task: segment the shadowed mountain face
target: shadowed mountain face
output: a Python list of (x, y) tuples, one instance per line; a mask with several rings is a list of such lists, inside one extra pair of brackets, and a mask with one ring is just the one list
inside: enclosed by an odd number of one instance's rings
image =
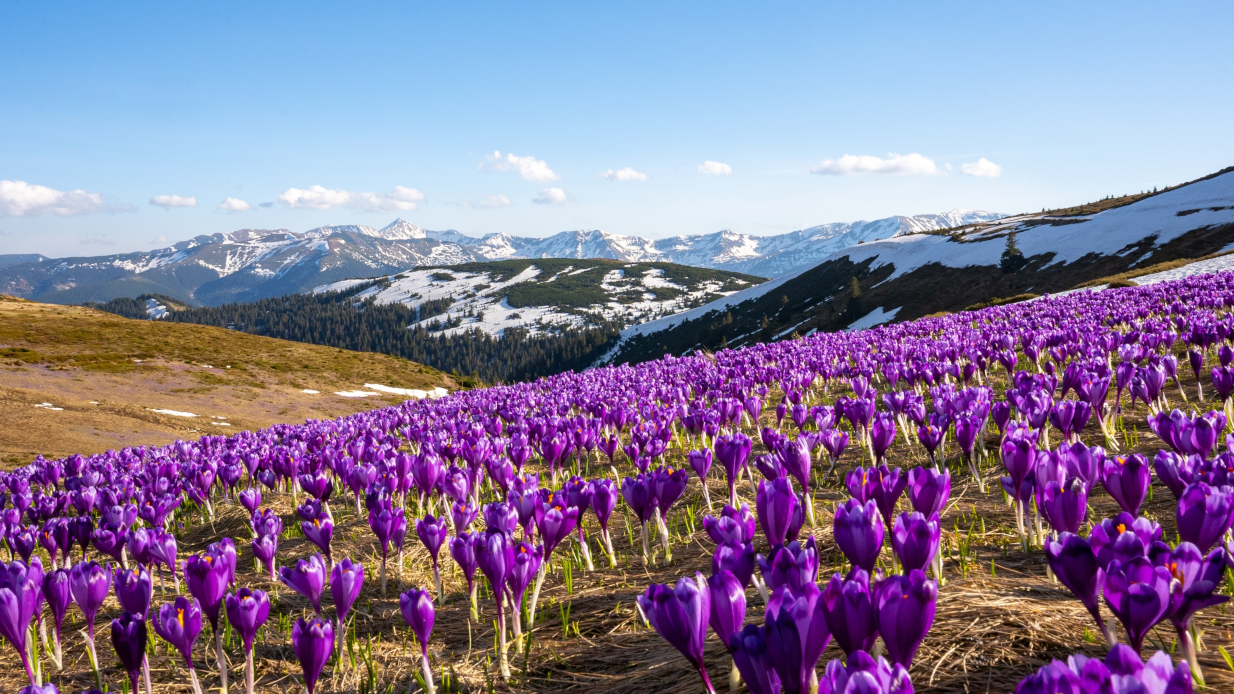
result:
[(957, 211), (949, 213), (844, 224), (830, 224), (771, 237), (757, 237), (728, 231), (655, 240), (591, 230), (561, 232), (544, 239), (497, 234), (475, 239), (455, 231), (427, 231), (400, 219), (381, 229), (357, 225), (327, 226), (305, 232), (248, 229), (197, 237), (160, 250), (104, 256), (49, 259), (39, 256), (0, 256), (0, 293), (58, 303), (77, 303), (158, 293), (195, 304), (209, 305), (287, 295), (349, 278), (378, 277), (417, 267), (450, 265), (485, 260), (556, 258), (619, 260), (625, 262), (668, 262), (773, 277), (804, 263), (816, 261), (844, 247), (917, 231), (952, 227), (1000, 217), (995, 213)]
[(624, 329), (620, 343), (605, 358), (615, 362), (636, 362), (689, 351), (780, 340), (817, 331), (857, 330), (892, 321), (910, 320), (941, 311), (954, 312), (985, 303), (1003, 303), (1071, 289), (1084, 283), (1161, 264), (1199, 258), (1234, 248), (1234, 167), (1171, 189), (1040, 214), (1017, 215), (946, 232), (906, 234), (844, 248), (817, 262), (693, 309)]

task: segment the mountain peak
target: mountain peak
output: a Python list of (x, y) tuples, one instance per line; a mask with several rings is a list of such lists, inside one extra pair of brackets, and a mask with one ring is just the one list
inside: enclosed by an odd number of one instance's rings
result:
[(380, 230), (370, 230), (366, 232), (368, 235), (389, 240), (423, 239), (427, 237), (425, 231), (416, 225), (399, 218)]

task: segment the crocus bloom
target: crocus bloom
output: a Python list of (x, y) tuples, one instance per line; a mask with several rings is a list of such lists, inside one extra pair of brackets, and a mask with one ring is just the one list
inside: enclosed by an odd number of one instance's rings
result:
[(816, 583), (818, 578), (818, 555), (814, 537), (810, 535), (804, 544), (795, 541), (785, 545), (777, 545), (772, 548), (769, 558), (764, 558), (761, 554), (756, 557), (764, 581), (769, 591), (786, 584), (795, 590), (807, 583)]
[(189, 670), (193, 673), (192, 649), (203, 626), (202, 615), (198, 601), (194, 598), (177, 597), (174, 601), (160, 606), (154, 621), (154, 628), (157, 634), (181, 653)]
[(835, 640), (848, 657), (858, 650), (869, 651), (878, 635), (876, 617), (869, 588), (869, 575), (861, 569), (854, 569), (847, 578), (838, 573), (833, 575), (822, 594), (822, 605), (827, 627)]
[(1198, 482), (1187, 487), (1179, 499), (1176, 514), (1178, 533), (1182, 539), (1195, 545), (1203, 552), (1210, 550), (1221, 536), (1229, 529), (1234, 518), (1234, 490), (1229, 487), (1213, 487), (1203, 482)]
[(1078, 478), (1072, 478), (1061, 484), (1052, 480), (1048, 482), (1039, 490), (1038, 503), (1040, 513), (1056, 532), (1077, 533), (1086, 518), (1088, 494), (1084, 482)]
[(450, 540), (449, 548), (452, 557), (462, 571), (467, 582), (471, 602), (473, 622), (478, 620), (478, 608), (476, 602), (476, 590), (477, 586), (474, 579), (478, 566), (475, 553), (475, 538), (481, 537), (481, 533), (470, 533), (462, 532)]
[(1172, 576), (1167, 568), (1152, 565), (1147, 558), (1138, 557), (1125, 562), (1112, 562), (1107, 573), (1104, 588), (1104, 597), (1110, 609), (1123, 625), (1134, 650), (1139, 654), (1144, 639), (1151, 628), (1167, 617), (1171, 606)]
[(707, 673), (704, 660), (704, 646), (711, 609), (709, 588), (701, 574), (696, 574), (696, 579), (681, 578), (676, 586), (657, 584), (651, 586), (637, 599), (645, 617), (660, 635), (680, 652), (698, 672), (708, 694), (715, 694)]
[(779, 694), (781, 687), (779, 675), (772, 665), (763, 628), (756, 625), (750, 624), (731, 636), (726, 642), (729, 646), (735, 665), (752, 694)]
[(1147, 494), (1151, 481), (1148, 463), (1144, 456), (1138, 454), (1114, 456), (1105, 460), (1101, 470), (1101, 483), (1124, 511), (1134, 516), (1138, 514), (1139, 508)]
[(1099, 565), (1096, 554), (1086, 539), (1074, 534), (1065, 532), (1060, 534), (1058, 540), (1046, 542), (1044, 548), (1047, 561), (1055, 577), (1077, 597), (1093, 617), (1108, 643), (1116, 643), (1099, 610), (1099, 597), (1105, 584), (1105, 574)]
[(710, 511), (712, 505), (707, 487), (707, 476), (712, 464), (713, 457), (711, 449), (689, 450), (687, 457), (689, 464), (699, 478), (704, 495), (704, 499)]
[(746, 610), (746, 602), (745, 587), (731, 571), (721, 570), (707, 580), (710, 602), (709, 624), (722, 643), (731, 648), (731, 641), (743, 627)]
[(753, 543), (734, 543), (726, 542), (717, 546), (716, 550), (712, 556), (712, 571), (713, 575), (722, 570), (729, 570), (741, 581), (743, 585), (748, 587), (753, 578), (756, 561), (756, 556)]
[(1179, 583), (1179, 590), (1174, 593), (1169, 618), (1175, 628), (1184, 654), (1197, 678), (1202, 681), (1200, 666), (1196, 654), (1196, 647), (1191, 632), (1192, 618), (1198, 610), (1228, 602), (1229, 597), (1216, 593), (1225, 572), (1227, 559), (1224, 548), (1217, 548), (1204, 557), (1194, 544), (1183, 542), (1172, 550), (1160, 553), (1151, 560), (1156, 564), (1165, 566)]
[(899, 560), (903, 571), (907, 573), (915, 569), (924, 571), (926, 567), (930, 566), (939, 548), (941, 530), (938, 513), (934, 513), (927, 518), (923, 513), (901, 513), (896, 519), (891, 535), (892, 548)]
[(776, 671), (786, 694), (809, 694), (810, 682), (817, 664), (831, 637), (825, 618), (820, 589), (814, 584), (808, 584), (795, 591), (783, 585), (774, 592), (766, 607), (764, 633), (772, 666)]
[(428, 693), (432, 694), (435, 690), (427, 653), (428, 643), (431, 636), (434, 624), (435, 611), (431, 596), (426, 590), (411, 589), (400, 595), (400, 610), (405, 620), (415, 635), (421, 649), (423, 670)]
[(275, 575), (275, 565), (274, 558), (277, 553), (278, 547), (278, 535), (265, 535), (254, 538), (251, 543), (251, 548), (254, 555), (266, 568), (272, 581)]
[(138, 679), (144, 660), (148, 635), (146, 621), (141, 617), (125, 610), (120, 617), (111, 622), (111, 640), (117, 656), (128, 675), (131, 685), (130, 692), (138, 692)]
[(308, 600), (317, 614), (322, 616), (321, 597), (326, 580), (326, 568), (320, 555), (314, 554), (305, 559), (301, 559), (293, 567), (283, 566), (279, 568), (279, 580), (293, 590)]
[(55, 655), (57, 662), (61, 662), (61, 653), (60, 649), (63, 620), (72, 601), (70, 590), (70, 582), (69, 569), (56, 569), (44, 575), (42, 588), (43, 596), (52, 611), (54, 623), (54, 631)]
[(122, 608), (127, 611), (144, 618), (149, 609), (153, 590), (152, 580), (149, 573), (144, 567), (137, 565), (132, 568), (115, 571), (113, 582), (115, 594)]
[(783, 544), (787, 538), (792, 520), (799, 504), (790, 478), (782, 477), (776, 479), (760, 481), (756, 498), (756, 506), (759, 522), (768, 541), (773, 546)]
[(416, 521), (416, 533), (421, 542), (427, 549), (432, 559), (434, 578), (437, 586), (438, 596), (442, 597), (439, 563), (439, 552), (448, 535), (448, 528), (445, 518), (435, 518), (431, 515), (427, 515), (423, 518)]
[(754, 514), (750, 512), (748, 505), (743, 504), (740, 510), (728, 505), (723, 506), (719, 517), (704, 516), (703, 521), (705, 531), (712, 540), (718, 544), (725, 542), (735, 542), (742, 543), (752, 541), (757, 527)]
[(85, 616), (89, 638), (93, 641), (93, 629), (95, 616), (108, 594), (110, 585), (110, 569), (91, 561), (75, 564), (70, 571), (70, 590), (74, 601)]
[(951, 488), (951, 479), (949, 469), (944, 469), (940, 472), (928, 467), (918, 467), (909, 471), (907, 478), (907, 495), (914, 510), (928, 517), (935, 512), (941, 514), (949, 499)]
[(906, 667), (898, 663), (890, 663), (880, 656), (877, 660), (864, 651), (858, 651), (845, 663), (838, 660), (829, 661), (818, 684), (818, 694), (855, 694), (859, 692), (863, 694), (912, 694), (913, 690)]
[(330, 623), (319, 618), (307, 620), (300, 618), (293, 627), (292, 634), (293, 651), (300, 662), (308, 694), (312, 694), (323, 669), (332, 652), (334, 633)]
[(321, 517), (308, 521), (301, 521), (301, 528), (305, 537), (316, 546), (325, 554), (326, 562), (333, 565), (330, 548), (334, 527), (333, 521), (327, 517)]
[(890, 575), (875, 586), (873, 602), (879, 632), (886, 647), (889, 660), (893, 663), (907, 668), (911, 667), (913, 658), (933, 623), (937, 600), (937, 582), (928, 579), (921, 570), (913, 570), (903, 575)]
[[(12, 561), (0, 571), (0, 633), (19, 653), (31, 684), (35, 683), (35, 676), (27, 654), (27, 633), (31, 619), (35, 616), (37, 608), (41, 602), (44, 577), (41, 563), (37, 558), (28, 566), (20, 560)], [(89, 621), (92, 629), (94, 612), (90, 612)], [(107, 584), (104, 578), (103, 595), (105, 598)]]
[(228, 595), (225, 599), (225, 609), (228, 621), (241, 636), (245, 653), (251, 653), (253, 642), (257, 632), (268, 619), (270, 610), (270, 602), (266, 593), (259, 590), (253, 590), (246, 587)]
[(747, 464), (752, 447), (752, 440), (743, 433), (738, 432), (730, 435), (722, 435), (716, 438), (714, 449), (716, 458), (725, 469), (729, 493), (729, 505), (736, 505), (736, 498), (735, 489), (738, 472)]
[(833, 530), (836, 543), (849, 561), (855, 566), (864, 570), (868, 573), (873, 571), (882, 546), (884, 530), (881, 516), (874, 500), (862, 504), (855, 499), (851, 499), (836, 508)]
[(1191, 673), (1186, 663), (1180, 663), (1176, 668), (1168, 654), (1160, 650), (1145, 663), (1129, 646), (1115, 643), (1104, 660), (1092, 659), (1080, 654), (1073, 655), (1065, 662), (1055, 660), (1023, 679), (1016, 687), (1015, 694), (1086, 694), (1099, 691), (1114, 694), (1190, 694), (1192, 687)]
[(491, 529), (481, 535), (475, 546), (477, 563), (493, 589), (498, 611), (498, 628), (500, 643), (499, 666), (502, 677), (509, 678), (509, 669), (506, 642), (504, 601), (501, 587), (505, 585), (513, 560), (513, 547), (509, 536), (499, 530)]

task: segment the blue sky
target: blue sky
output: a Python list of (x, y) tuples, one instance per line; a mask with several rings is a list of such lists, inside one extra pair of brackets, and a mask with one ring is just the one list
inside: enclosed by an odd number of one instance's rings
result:
[(1234, 164), (1234, 64), (1227, 56), (1234, 6), (1228, 3), (1143, 4), (729, 3), (264, 3), (6, 4), (0, 41), (0, 253), (39, 252), (52, 256), (91, 255), (152, 248), (199, 234), (250, 228), (308, 229), (325, 224), (354, 223), (382, 226), (399, 216), (426, 228), (541, 236), (578, 227), (655, 237), (730, 229), (757, 234), (779, 233), (822, 223), (968, 208), (1017, 213), (1181, 182)]

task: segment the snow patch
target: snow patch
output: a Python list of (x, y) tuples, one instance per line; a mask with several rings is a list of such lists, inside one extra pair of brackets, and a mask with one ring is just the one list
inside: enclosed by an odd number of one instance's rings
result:
[(146, 408), (150, 411), (161, 414), (178, 417), (189, 418), (197, 418), (199, 415), (192, 413), (167, 409), (162, 409)]
[(1234, 270), (1234, 254), (1198, 261), (1174, 269), (1133, 278), (1132, 281), (1139, 285), (1149, 285), (1161, 282), (1180, 279), (1200, 274), (1206, 274)]
[(847, 326), (846, 330), (851, 331), (863, 330), (892, 321), (900, 310), (900, 306), (889, 311), (884, 311), (883, 307), (879, 307)]

